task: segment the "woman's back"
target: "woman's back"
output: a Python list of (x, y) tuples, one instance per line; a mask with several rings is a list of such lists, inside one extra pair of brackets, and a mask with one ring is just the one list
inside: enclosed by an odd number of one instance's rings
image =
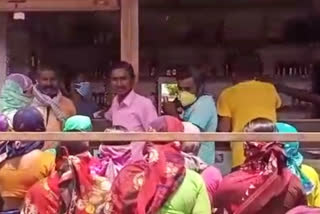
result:
[(0, 165), (0, 194), (4, 201), (4, 205), (1, 210), (15, 209), (19, 208), (23, 201), (25, 195), (28, 189), (35, 183), (43, 178), (48, 176), (51, 170), (54, 166), (55, 159), (54, 155), (48, 152), (43, 152), (39, 150), (34, 150), (22, 156), (21, 156), (6, 160)]
[(168, 200), (162, 208), (158, 214), (190, 214), (194, 213), (201, 214), (207, 214), (211, 213), (211, 207), (209, 197), (207, 192), (206, 187), (202, 178), (199, 174), (194, 171), (186, 169), (186, 174), (182, 183), (177, 190)]

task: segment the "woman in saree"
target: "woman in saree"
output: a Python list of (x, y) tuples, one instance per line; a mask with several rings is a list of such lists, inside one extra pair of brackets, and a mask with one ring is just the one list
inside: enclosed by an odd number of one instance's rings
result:
[[(155, 145), (151, 143), (144, 144), (143, 153), (143, 159), (136, 159), (122, 169), (116, 178), (113, 184), (113, 204), (115, 213), (161, 213), (166, 213), (189, 214), (193, 213), (204, 214), (211, 213), (211, 209), (209, 197), (206, 188), (205, 184), (201, 176), (196, 172), (185, 167), (185, 159), (181, 151), (181, 144), (177, 142), (169, 142), (164, 145)], [(173, 117), (163, 117), (151, 123), (151, 131), (165, 131), (170, 130), (179, 132), (183, 131), (183, 126), (181, 122)], [(173, 118), (172, 122), (166, 123), (169, 118)]]
[[(222, 175), (219, 169), (218, 169), (213, 166), (210, 166), (194, 154), (197, 154), (200, 146), (200, 142), (183, 142), (181, 146), (182, 148), (182, 154), (185, 160), (185, 166), (189, 169), (193, 170), (201, 175), (206, 185), (210, 200), (212, 205), (213, 196), (217, 190), (222, 179)], [(173, 132), (196, 133), (200, 133), (199, 129), (191, 123), (186, 122), (182, 122), (176, 118), (171, 116), (161, 116), (150, 124), (151, 130), (159, 132)]]
[(305, 206), (301, 206), (297, 207), (293, 209), (286, 213), (287, 214), (319, 214), (320, 212), (320, 208), (309, 207)]
[(164, 145), (155, 145), (151, 143), (146, 143), (144, 150), (144, 159), (129, 164), (122, 169), (113, 183), (112, 189), (113, 213), (120, 214), (124, 213), (129, 214), (143, 214), (147, 213), (154, 214), (168, 214), (172, 213), (181, 214), (207, 214), (211, 213), (210, 201), (206, 189), (204, 182), (200, 175), (194, 171), (185, 168), (184, 158), (181, 153), (180, 143), (172, 142)]
[[(52, 154), (40, 151), (44, 144), (42, 141), (30, 141), (26, 142), (16, 141), (5, 141), (0, 144), (0, 193), (4, 203), (0, 213), (19, 213), (19, 209), (21, 208), (26, 193), (31, 186), (38, 181), (49, 175), (54, 165), (55, 158)], [(13, 130), (16, 132), (45, 132), (44, 122), (41, 113), (36, 109), (32, 107), (26, 107), (17, 111), (13, 118)]]
[[(22, 213), (27, 214), (55, 214), (60, 213), (69, 214), (73, 213), (82, 214), (111, 214), (112, 209), (111, 196), (111, 182), (104, 176), (98, 175), (97, 169), (101, 168), (99, 160), (91, 156), (89, 152), (89, 142), (83, 141), (77, 142), (61, 142), (59, 150), (57, 154), (56, 169), (49, 177), (35, 184), (27, 193)], [(64, 132), (87, 132), (92, 131), (92, 125), (89, 117), (76, 115), (67, 120), (64, 127)]]
[(0, 112), (1, 112), (8, 117), (10, 127), (12, 127), (12, 124), (13, 118), (15, 114), (19, 109), (27, 106), (31, 103), (33, 98), (32, 91), (33, 84), (31, 79), (28, 77), (22, 74), (14, 73), (15, 74), (10, 74), (7, 78), (2, 88), (0, 96)]
[[(132, 151), (132, 147), (129, 142), (122, 142), (119, 146), (119, 142), (118, 142), (114, 144), (116, 145), (111, 145), (110, 143), (106, 144), (102, 143), (99, 147), (99, 154), (98, 154), (101, 164), (101, 168), (97, 169), (99, 175), (108, 177), (112, 183), (122, 168), (133, 160), (132, 156), (135, 154)], [(112, 133), (123, 133), (127, 132), (127, 129), (121, 126), (113, 126), (113, 127), (106, 129), (105, 132)]]
[[(287, 166), (289, 170), (299, 178), (301, 182), (308, 200), (308, 205), (315, 207), (320, 207), (320, 185), (319, 176), (315, 169), (303, 163), (304, 158), (299, 151), (300, 142), (287, 142), (284, 146), (285, 153), (287, 158)], [(279, 132), (282, 133), (298, 133), (297, 129), (290, 124), (282, 123), (277, 123), (276, 125)]]
[[(214, 203), (218, 210), (218, 213), (241, 214), (284, 214), (291, 209), (298, 206), (307, 204), (302, 185), (300, 181), (286, 166), (286, 155), (282, 144), (277, 142), (257, 142), (251, 141), (245, 143), (245, 153), (246, 159), (245, 163), (241, 165), (239, 169), (224, 177), (224, 178), (214, 198)], [(258, 118), (248, 123), (243, 131), (248, 132), (276, 132), (277, 130), (275, 125), (272, 121), (262, 118)]]

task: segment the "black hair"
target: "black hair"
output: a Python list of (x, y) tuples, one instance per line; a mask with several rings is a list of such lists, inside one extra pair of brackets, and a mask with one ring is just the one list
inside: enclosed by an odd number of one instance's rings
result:
[(122, 69), (126, 70), (131, 78), (131, 79), (135, 79), (135, 75), (133, 67), (131, 64), (125, 61), (121, 61), (119, 62), (118, 62), (112, 65), (111, 68), (111, 74), (112, 72), (112, 71), (118, 69)]
[(268, 119), (264, 118), (257, 118), (253, 120), (246, 124), (244, 128), (244, 132), (277, 132), (276, 124), (272, 121)]
[[(81, 141), (67, 142), (63, 141), (60, 143), (60, 147), (65, 147), (70, 155), (75, 155), (83, 153), (89, 151), (90, 148), (89, 143), (90, 142), (85, 141)], [(75, 132), (77, 131), (73, 131), (71, 132)]]
[(193, 78), (197, 88), (198, 95), (203, 95), (205, 92), (205, 79), (206, 81), (205, 75), (203, 72), (195, 68), (193, 68), (190, 66), (182, 65), (180, 65), (176, 67), (177, 73), (176, 79), (179, 81), (179, 80), (183, 80), (189, 78)]
[(60, 75), (59, 77), (58, 69), (56, 67), (49, 65), (42, 65), (44, 66), (40, 66), (37, 70), (37, 77), (38, 79), (41, 73), (46, 71), (50, 71), (54, 73), (57, 79), (61, 79)]
[(258, 54), (254, 53), (243, 53), (245, 54), (240, 54), (235, 56), (231, 59), (230, 66), (231, 72), (238, 73), (239, 75), (248, 74), (251, 76), (254, 76), (256, 72), (261, 73), (263, 72), (263, 69), (262, 62)]
[(122, 132), (128, 132), (128, 129), (123, 126), (119, 125), (115, 125), (111, 127), (106, 129), (105, 132), (119, 131)]

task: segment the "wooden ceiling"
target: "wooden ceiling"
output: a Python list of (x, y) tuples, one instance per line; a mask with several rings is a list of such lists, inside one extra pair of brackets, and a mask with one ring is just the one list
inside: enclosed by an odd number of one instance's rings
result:
[(0, 11), (58, 11), (92, 11), (113, 10), (120, 10), (119, 0), (0, 0)]

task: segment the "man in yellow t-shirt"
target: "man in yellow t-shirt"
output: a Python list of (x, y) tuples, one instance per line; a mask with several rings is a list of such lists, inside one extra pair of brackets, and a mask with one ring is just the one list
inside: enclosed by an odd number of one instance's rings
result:
[[(218, 130), (221, 132), (241, 132), (246, 124), (252, 120), (258, 118), (265, 118), (274, 121), (277, 119), (276, 113), (276, 109), (281, 106), (281, 99), (275, 88), (272, 84), (255, 80), (256, 74), (261, 73), (261, 63), (257, 57), (253, 55), (243, 55), (234, 59), (231, 64), (231, 72), (234, 85), (226, 89), (221, 93), (217, 103), (217, 108), (219, 119)], [(232, 157), (232, 165), (235, 167), (243, 163), (245, 159), (244, 152), (243, 143), (236, 142), (231, 143)]]

